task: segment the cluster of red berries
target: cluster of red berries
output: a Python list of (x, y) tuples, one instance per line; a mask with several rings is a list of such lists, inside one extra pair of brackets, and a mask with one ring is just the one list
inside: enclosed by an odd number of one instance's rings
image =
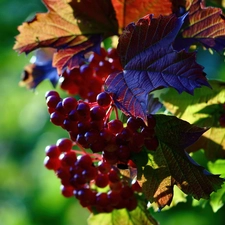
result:
[[(68, 131), (70, 139), (59, 139), (55, 145), (46, 146), (46, 155), (44, 163), (47, 168), (54, 170), (56, 174), (61, 180), (61, 188), (62, 194), (66, 197), (76, 196), (82, 206), (98, 212), (110, 212), (115, 209), (125, 208), (129, 210), (134, 210), (137, 206), (137, 201), (136, 194), (142, 190), (137, 181), (132, 184), (132, 178), (123, 176), (118, 168), (136, 170), (135, 165), (131, 160), (132, 155), (141, 151), (144, 146), (150, 150), (155, 150), (159, 144), (154, 134), (155, 121), (152, 116), (148, 116), (148, 124), (147, 126), (141, 118), (128, 117), (125, 127), (119, 119), (110, 120), (111, 113), (114, 108), (111, 96), (106, 92), (102, 92), (97, 95), (95, 102), (90, 103), (70, 97), (62, 99), (57, 91), (50, 91), (46, 93), (46, 102), (52, 123)], [(72, 150), (73, 145), (76, 145), (80, 150)], [(77, 158), (76, 151), (80, 152)], [(87, 153), (90, 149), (92, 153)]]
[(72, 151), (73, 143), (70, 139), (62, 138), (57, 141), (55, 145), (47, 146), (45, 150), (46, 154), (44, 162), (45, 166), (50, 170), (54, 170), (57, 176), (61, 181), (61, 192), (66, 197), (70, 197), (75, 196), (83, 207), (87, 207), (90, 211), (105, 212), (110, 212), (115, 209), (120, 209), (125, 208), (129, 210), (134, 210), (138, 205), (136, 195), (141, 192), (141, 188), (137, 182), (132, 183), (130, 178), (121, 175), (118, 169), (105, 161), (100, 160), (99, 163), (88, 154), (84, 154), (77, 157), (75, 150)]
[(61, 99), (58, 93), (54, 91), (51, 91), (46, 94), (46, 101), (50, 115), (50, 119), (52, 123), (68, 131), (71, 139), (78, 145), (86, 149), (90, 149), (95, 153), (102, 153), (104, 160), (113, 165), (117, 163), (122, 163), (127, 164), (133, 154), (140, 152), (144, 146), (150, 150), (155, 150), (158, 146), (158, 141), (154, 131), (155, 121), (152, 116), (148, 116), (148, 125), (145, 124), (143, 120), (139, 118), (129, 117), (126, 123), (126, 127), (124, 127), (123, 122), (118, 119), (109, 120), (111, 110), (113, 107), (111, 104), (112, 100), (110, 95), (104, 91), (97, 96), (95, 103), (90, 103), (80, 100), (78, 101), (72, 97)]
[(108, 75), (114, 72), (119, 71), (122, 69), (116, 49), (110, 49), (106, 51), (104, 48), (101, 48), (101, 54), (93, 53), (89, 55), (88, 62), (82, 65), (78, 68), (71, 70), (67, 70), (63, 72), (59, 81), (61, 89), (65, 90), (68, 94), (73, 95), (79, 95), (82, 99), (86, 99), (90, 102), (95, 101), (97, 94), (103, 91), (103, 86), (104, 82)]

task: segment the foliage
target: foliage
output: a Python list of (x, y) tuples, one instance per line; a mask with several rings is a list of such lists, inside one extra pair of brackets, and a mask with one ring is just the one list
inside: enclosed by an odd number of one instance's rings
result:
[[(224, 163), (224, 105), (225, 99), (222, 81), (208, 81), (203, 66), (196, 62), (197, 52), (193, 51), (192, 46), (220, 52), (224, 50), (225, 26), (221, 6), (213, 7), (205, 6), (205, 2), (200, 0), (186, 0), (178, 5), (178, 1), (166, 1), (162, 4), (158, 1), (107, 1), (43, 0), (49, 12), (36, 14), (34, 18), (18, 27), (20, 33), (16, 38), (14, 49), (20, 53), (28, 53), (38, 49), (40, 55), (36, 55), (36, 61), (25, 69), (23, 81), (29, 88), (35, 88), (43, 79), (49, 79), (54, 86), (58, 79), (62, 89), (78, 98), (87, 99), (77, 101), (70, 97), (62, 99), (57, 92), (47, 92), (46, 101), (50, 115), (51, 122), (67, 131), (75, 149), (62, 150), (58, 142), (46, 150), (45, 166), (54, 171), (61, 180), (63, 186), (62, 191), (65, 197), (75, 195), (83, 206), (88, 208), (93, 213), (89, 220), (89, 224), (101, 224), (103, 220), (109, 224), (136, 224), (136, 220), (146, 224), (157, 224), (147, 207), (147, 202), (156, 203), (159, 210), (172, 203), (174, 185), (178, 186), (184, 193), (198, 199), (209, 199), (215, 212), (224, 204), (224, 179), (217, 175), (224, 172), (216, 171), (216, 175), (212, 174), (193, 160), (187, 152), (193, 152), (203, 149), (210, 160)], [(98, 181), (100, 170), (95, 161), (110, 163), (111, 171), (119, 171), (122, 186), (121, 190), (123, 201), (107, 208), (105, 198), (101, 197), (114, 190), (110, 185), (110, 172), (104, 173), (108, 182), (104, 185)], [(88, 180), (77, 182), (77, 172), (66, 180), (59, 174), (59, 170), (67, 171), (68, 165), (73, 172), (81, 169), (83, 175), (90, 167), (96, 174)], [(75, 153), (90, 156), (92, 164), (87, 169), (82, 163), (81, 158), (76, 159)], [(83, 190), (96, 197), (96, 203), (83, 198)], [(105, 94), (110, 100), (99, 101), (97, 91), (102, 93), (104, 86)], [(124, 197), (123, 189), (132, 189), (132, 196)], [(110, 133), (110, 138), (103, 139), (102, 129)], [(111, 38), (110, 50), (101, 48)], [(127, 120), (119, 121), (118, 109)], [(132, 119), (141, 125), (129, 125)], [(97, 126), (99, 130), (97, 134), (90, 126)], [(212, 172), (217, 163), (208, 165)], [(136, 181), (141, 191), (133, 188)], [(116, 52), (110, 51), (113, 47), (117, 48)], [(80, 124), (85, 121), (88, 128)], [(41, 49), (48, 47), (46, 52)], [(82, 88), (77, 91), (78, 85)], [(163, 104), (164, 108), (159, 109)]]

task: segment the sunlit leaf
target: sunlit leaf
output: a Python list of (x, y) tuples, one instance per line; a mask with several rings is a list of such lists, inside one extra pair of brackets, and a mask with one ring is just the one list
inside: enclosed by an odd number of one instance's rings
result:
[(119, 25), (119, 27), (123, 29), (124, 28), (130, 23), (136, 21), (140, 18), (148, 14), (154, 14), (155, 17), (158, 17), (160, 15), (168, 15), (172, 13), (172, 5), (170, 0), (167, 0), (163, 1), (163, 3), (159, 0), (132, 0), (134, 1), (126, 0), (112, 0), (112, 3), (114, 7), (116, 13), (116, 17), (118, 21)]
[[(217, 192), (212, 194), (210, 197), (210, 204), (214, 212), (216, 212), (224, 205), (225, 201), (225, 184), (223, 184), (222, 188), (217, 191)], [(214, 162), (208, 162), (208, 166), (210, 171), (214, 173), (220, 173), (224, 178), (225, 176), (225, 160), (220, 159)]]
[(200, 65), (195, 62), (195, 53), (187, 53), (183, 51), (178, 52), (173, 49), (172, 44), (183, 23), (185, 16), (178, 18), (174, 15), (168, 16), (161, 16), (154, 19), (152, 15), (148, 15), (140, 19), (136, 24), (132, 23), (128, 25), (119, 39), (118, 51), (121, 62), (124, 69), (122, 72), (110, 75), (106, 82), (108, 92), (112, 93), (116, 104), (124, 113), (141, 117), (145, 120), (145, 115), (149, 114), (147, 105), (149, 93), (159, 88), (170, 87), (174, 87), (180, 92), (185, 91), (192, 94), (194, 89), (203, 85), (208, 85), (203, 69)]
[(13, 48), (20, 53), (24, 52), (28, 53), (40, 47), (52, 47), (58, 50), (54, 57), (53, 63), (57, 68), (59, 73), (61, 73), (63, 69), (67, 67), (71, 69), (78, 66), (80, 61), (82, 60), (85, 53), (94, 49), (98, 46), (103, 35), (105, 37), (117, 34), (117, 23), (112, 5), (110, 1), (103, 1), (99, 0), (90, 2), (86, 1), (52, 0), (43, 0), (44, 3), (48, 9), (48, 13), (37, 13), (33, 20), (23, 23), (18, 29), (20, 33), (16, 38), (16, 42)]
[(135, 225), (139, 224), (144, 225), (156, 225), (158, 224), (155, 220), (150, 214), (146, 207), (146, 202), (139, 198), (138, 203), (138, 205), (136, 209), (132, 211), (129, 211), (125, 209), (117, 210), (113, 210), (112, 213), (103, 213), (95, 215), (91, 215), (88, 220), (88, 225)]
[(218, 158), (225, 158), (225, 128), (222, 128), (219, 124), (219, 118), (223, 109), (221, 104), (225, 102), (225, 83), (218, 81), (208, 81), (212, 87), (212, 89), (205, 87), (200, 88), (202, 89), (196, 89), (193, 96), (186, 93), (178, 94), (175, 90), (171, 89), (166, 93), (161, 95), (161, 98), (166, 109), (176, 116), (193, 124), (200, 126), (204, 126), (211, 127), (198, 141), (188, 148), (188, 151), (195, 151), (200, 149), (204, 149), (208, 159), (214, 160)]
[(21, 53), (23, 52), (28, 53), (39, 47), (54, 47), (56, 48), (73, 46), (87, 40), (89, 38), (84, 36), (80, 36), (82, 33), (78, 25), (78, 21), (74, 17), (72, 8), (63, 0), (42, 0), (48, 9), (48, 13), (37, 13), (35, 17), (31, 21), (25, 22), (20, 26), (19, 25), (18, 29), (20, 33), (16, 38), (16, 42), (13, 48)]
[(198, 42), (207, 48), (211, 48), (217, 51), (223, 50), (225, 46), (225, 22), (224, 17), (220, 8), (212, 7), (205, 7), (204, 1), (200, 0), (194, 0), (189, 10), (188, 11), (189, 13), (187, 17), (187, 21), (188, 25), (184, 29), (182, 33), (182, 39), (178, 39), (175, 44), (180, 49), (184, 47), (188, 47), (192, 44)]
[(155, 133), (159, 142), (159, 146), (156, 151), (148, 151), (148, 163), (141, 172), (142, 176), (139, 180), (142, 186), (145, 196), (152, 202), (158, 203), (157, 204), (160, 209), (171, 203), (173, 196), (173, 186), (176, 185), (185, 193), (192, 196), (197, 199), (204, 198), (208, 199), (211, 193), (220, 188), (224, 180), (217, 175), (214, 175), (210, 173), (194, 161), (185, 151), (185, 149), (197, 140), (207, 129), (192, 125), (173, 116), (159, 115), (155, 115), (156, 123)]

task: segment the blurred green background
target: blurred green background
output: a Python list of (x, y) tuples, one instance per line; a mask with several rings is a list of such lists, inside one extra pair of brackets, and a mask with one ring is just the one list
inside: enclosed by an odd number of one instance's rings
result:
[[(19, 55), (12, 50), (14, 43), (14, 38), (18, 33), (17, 26), (32, 16), (37, 12), (47, 11), (40, 0), (25, 1), (23, 0), (0, 0), (0, 25), (1, 29), (0, 34), (0, 108), (1, 112), (0, 117), (0, 225), (87, 225), (86, 220), (89, 214), (87, 210), (82, 208), (77, 202), (75, 198), (67, 199), (61, 196), (59, 187), (60, 183), (52, 171), (48, 171), (43, 165), (43, 160), (45, 156), (44, 149), (46, 145), (53, 144), (61, 137), (67, 137), (67, 134), (61, 129), (52, 125), (49, 121), (49, 117), (46, 109), (44, 95), (46, 91), (52, 89), (51, 85), (48, 81), (44, 81), (34, 92), (18, 86), (21, 74), (24, 67), (29, 62), (30, 56)], [(225, 206), (214, 214), (208, 204), (203, 208), (191, 206), (191, 199), (188, 197), (188, 202), (179, 204), (170, 210), (159, 213), (154, 213), (154, 217), (158, 219), (162, 225), (188, 224), (189, 225), (220, 225), (224, 224), (225, 218)], [(218, 55), (208, 59), (206, 52), (199, 52), (199, 60), (204, 66), (207, 65), (206, 72), (216, 77), (220, 77), (224, 70), (222, 57)]]

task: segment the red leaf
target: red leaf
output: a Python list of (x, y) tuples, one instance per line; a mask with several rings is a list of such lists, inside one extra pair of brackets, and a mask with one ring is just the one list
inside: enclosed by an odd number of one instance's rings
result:
[(73, 48), (67, 48), (58, 50), (54, 55), (53, 60), (53, 66), (57, 67), (58, 73), (61, 74), (63, 69), (67, 67), (70, 70), (75, 69), (73, 68), (77, 67), (83, 62), (84, 58), (84, 54), (90, 51), (94, 51), (99, 52), (100, 50), (100, 48), (101, 36), (97, 35), (93, 35), (86, 41), (78, 45), (77, 45)]
[(148, 14), (154, 14), (155, 17), (158, 17), (160, 15), (168, 15), (172, 13), (172, 8), (171, 10), (172, 5), (170, 0), (164, 0), (163, 2), (159, 0), (130, 0), (112, 0), (112, 3), (116, 12), (116, 17), (118, 21), (119, 25), (119, 27), (123, 29), (125, 27), (130, 23), (134, 21), (136, 21), (140, 18)]
[(156, 89), (164, 87), (174, 87), (179, 92), (185, 91), (192, 94), (194, 89), (203, 85), (208, 85), (201, 66), (195, 62), (195, 53), (187, 53), (183, 51), (178, 52), (173, 49), (172, 44), (183, 23), (184, 16), (178, 19), (175, 15), (165, 16), (161, 16), (154, 19), (152, 15), (148, 15), (139, 20), (136, 24), (132, 23), (126, 27), (119, 40), (118, 51), (124, 71), (120, 73), (110, 75), (106, 82), (108, 92), (113, 93), (113, 97), (116, 104), (124, 113), (143, 118), (145, 121), (145, 115), (149, 113), (147, 110), (148, 94)]

